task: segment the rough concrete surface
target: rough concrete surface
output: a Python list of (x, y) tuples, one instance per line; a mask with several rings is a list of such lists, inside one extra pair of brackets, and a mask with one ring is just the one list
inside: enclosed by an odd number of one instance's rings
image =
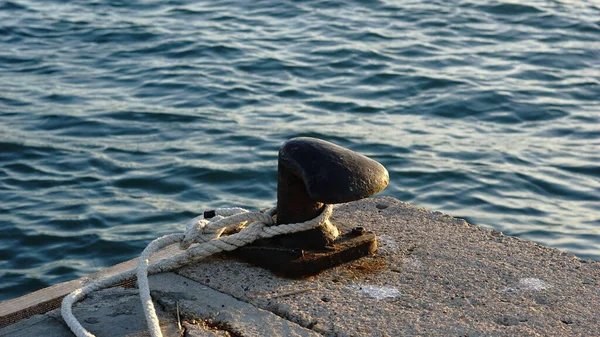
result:
[[(316, 276), (299, 280), (280, 278), (268, 271), (245, 263), (217, 256), (171, 272), (150, 277), (152, 293), (165, 336), (468, 336), (600, 336), (600, 262), (578, 259), (571, 254), (512, 237), (493, 230), (471, 225), (462, 220), (413, 206), (390, 197), (380, 197), (337, 206), (332, 221), (344, 229), (363, 226), (377, 234), (379, 243), (378, 254), (327, 270)], [(98, 336), (147, 336), (136, 289), (112, 288), (95, 293), (74, 307), (75, 314), (83, 324)], [(71, 336), (56, 310), (0, 329), (0, 336)], [(180, 311), (183, 330), (177, 328), (176, 308)]]
[[(161, 323), (161, 329), (165, 336), (206, 337), (259, 336), (280, 336), (317, 337), (321, 335), (246, 302), (242, 302), (230, 296), (173, 273), (162, 273), (149, 278), (154, 305)], [(127, 337), (149, 336), (137, 289), (127, 289), (116, 287), (93, 293), (83, 301), (74, 306), (73, 312), (83, 326), (96, 336)], [(65, 337), (73, 335), (64, 323), (58, 309), (45, 314), (32, 317), (0, 330), (0, 336), (42, 336)], [(177, 321), (182, 325), (182, 329), (178, 328)]]
[(179, 306), (180, 314), (186, 319), (192, 321), (200, 321), (218, 330), (222, 330), (237, 336), (264, 336), (317, 337), (322, 335), (284, 319), (268, 311), (260, 309), (251, 304), (240, 301), (231, 296), (227, 295), (175, 274), (169, 273), (150, 276), (151, 293), (153, 298), (161, 307), (175, 315), (175, 308)]
[[(462, 220), (414, 206), (389, 197), (362, 200), (336, 207), (333, 222), (344, 227), (364, 226), (378, 235), (379, 249), (376, 255), (328, 270), (315, 277), (303, 280), (277, 279), (268, 271), (239, 262), (214, 258), (180, 269), (178, 273), (291, 320), (326, 336), (600, 336), (600, 263), (580, 259), (570, 254), (513, 237), (508, 237), (497, 231), (471, 225)], [(282, 296), (295, 291), (300, 293)]]
[(22, 320), (16, 323), (0, 329), (0, 336), (5, 337), (31, 336), (34, 337), (48, 336), (65, 337), (71, 337), (72, 333), (67, 329), (62, 321), (56, 319), (51, 315), (58, 310), (53, 310), (55, 311), (44, 315), (34, 316), (28, 319)]
[[(73, 313), (87, 330), (98, 336), (125, 337), (140, 337), (149, 335), (143, 314), (137, 289), (126, 289), (118, 287), (103, 290), (93, 293), (83, 301), (75, 304), (73, 308)], [(42, 315), (38, 315), (28, 319), (24, 320), (0, 330), (0, 337), (40, 337), (44, 336), (53, 337), (70, 337), (74, 334), (68, 329), (61, 316), (59, 308)], [(167, 314), (157, 305), (157, 314), (160, 320), (163, 333), (167, 336), (182, 336), (173, 317)]]

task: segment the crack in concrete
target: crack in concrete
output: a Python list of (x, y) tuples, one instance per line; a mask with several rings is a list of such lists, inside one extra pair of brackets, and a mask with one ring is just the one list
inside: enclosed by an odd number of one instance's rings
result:
[[(306, 322), (302, 320), (295, 317), (290, 317), (289, 314), (284, 311), (278, 311), (273, 308), (269, 306), (261, 307), (251, 302), (249, 302), (247, 297), (237, 296), (233, 294), (224, 292), (213, 287), (212, 287), (204, 282), (194, 280), (180, 273), (178, 269), (172, 271), (172, 273), (176, 274), (192, 282), (200, 284), (215, 291), (225, 295), (230, 296), (240, 301), (248, 304), (253, 306), (258, 309), (267, 311), (293, 324), (296, 324), (302, 327), (324, 336), (322, 333), (313, 329), (319, 322), (316, 320), (311, 320), (310, 322)], [(232, 335), (232, 337), (245, 337), (241, 335)]]

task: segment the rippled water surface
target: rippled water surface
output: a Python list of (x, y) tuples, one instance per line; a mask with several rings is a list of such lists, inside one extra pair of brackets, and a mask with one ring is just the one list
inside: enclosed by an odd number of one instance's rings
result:
[(46, 286), (84, 275), (136, 256), (152, 238), (183, 229), (180, 223), (209, 208), (222, 206), (269, 207), (276, 201), (276, 151), (285, 140), (297, 136), (319, 137), (363, 153), (383, 163), (390, 170), (391, 185), (382, 193), (579, 255), (600, 261), (600, 3), (596, 1), (350, 1), (86, 0), (71, 1), (13, 0), (0, 3), (0, 300), (12, 298)]

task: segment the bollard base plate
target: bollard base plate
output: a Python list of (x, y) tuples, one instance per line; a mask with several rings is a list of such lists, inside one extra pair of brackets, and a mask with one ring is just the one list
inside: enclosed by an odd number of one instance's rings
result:
[(270, 270), (278, 275), (293, 278), (301, 278), (314, 275), (326, 269), (370, 255), (374, 254), (377, 248), (377, 242), (376, 235), (371, 232), (357, 233), (351, 232), (341, 236), (331, 244), (321, 249), (301, 249), (285, 247), (276, 244), (270, 245), (268, 240), (263, 240), (258, 244), (243, 246), (227, 254), (241, 260)]

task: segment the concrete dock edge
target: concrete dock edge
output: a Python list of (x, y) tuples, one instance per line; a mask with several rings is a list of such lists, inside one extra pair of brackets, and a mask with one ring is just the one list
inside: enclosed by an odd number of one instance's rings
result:
[[(506, 235), (497, 231), (469, 224), (463, 220), (414, 206), (389, 197), (378, 197), (336, 206), (332, 222), (345, 229), (362, 226), (378, 235), (378, 254), (327, 270), (316, 276), (298, 280), (278, 277), (267, 270), (221, 256), (215, 256), (168, 273), (151, 276), (152, 295), (166, 336), (600, 336), (600, 262), (580, 259), (572, 254)], [(75, 313), (82, 323), (99, 336), (142, 336), (146, 334), (136, 289), (116, 287), (95, 293), (74, 307)], [(15, 323), (0, 329), (0, 336), (36, 336), (40, 335), (71, 336), (56, 309)], [(178, 328), (177, 309), (180, 315)]]

